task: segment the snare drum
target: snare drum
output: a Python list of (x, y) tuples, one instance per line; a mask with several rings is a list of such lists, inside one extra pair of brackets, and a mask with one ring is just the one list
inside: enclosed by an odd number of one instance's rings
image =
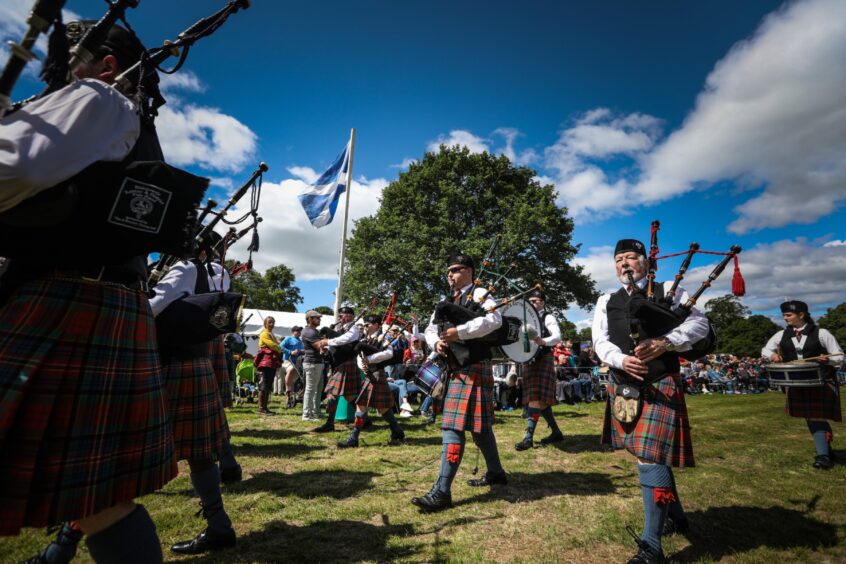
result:
[(425, 393), (437, 400), (442, 399), (446, 391), (447, 366), (445, 361), (440, 359), (425, 362), (417, 372), (414, 378), (414, 383)]
[(810, 387), (821, 386), (825, 384), (825, 376), (828, 368), (816, 363), (807, 362), (805, 363), (789, 363), (771, 364), (765, 367), (767, 372), (771, 385), (790, 387)]
[(539, 353), (539, 347), (533, 340), (541, 334), (541, 319), (536, 309), (529, 303), (521, 299), (516, 299), (508, 305), (500, 308), (501, 315), (514, 317), (523, 322), (520, 328), (518, 340), (513, 343), (492, 348), (495, 359), (508, 359), (513, 362), (524, 363), (531, 361)]

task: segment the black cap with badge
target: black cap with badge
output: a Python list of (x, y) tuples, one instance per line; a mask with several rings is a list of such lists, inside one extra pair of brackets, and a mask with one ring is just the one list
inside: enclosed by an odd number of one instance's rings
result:
[(617, 242), (614, 253), (615, 257), (618, 254), (625, 252), (635, 252), (642, 255), (646, 255), (645, 246), (641, 241), (634, 239), (622, 239)]
[(809, 313), (808, 306), (805, 302), (800, 301), (796, 300), (792, 300), (782, 303), (780, 306), (782, 313), (798, 313), (800, 312)]

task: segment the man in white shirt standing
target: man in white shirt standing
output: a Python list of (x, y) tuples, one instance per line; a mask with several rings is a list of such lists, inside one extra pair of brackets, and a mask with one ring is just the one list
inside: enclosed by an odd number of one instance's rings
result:
[[(611, 444), (616, 449), (624, 448), (636, 457), (644, 508), (644, 529), (638, 542), (638, 552), (628, 564), (652, 564), (664, 561), (660, 536), (674, 532), (686, 532), (688, 525), (678, 495), (671, 466), (692, 467), (694, 462), (689, 424), (676, 351), (690, 350), (692, 344), (706, 337), (709, 329), (707, 318), (695, 307), (683, 323), (665, 335), (648, 338), (637, 343), (633, 342), (632, 320), (628, 307), (633, 295), (642, 291), (647, 283), (647, 264), (645, 248), (642, 242), (632, 239), (623, 239), (617, 243), (614, 256), (617, 278), (623, 286), (618, 291), (601, 296), (596, 305), (592, 331), (594, 349), (601, 360), (610, 366), (618, 384), (609, 386), (609, 398), (605, 413), (602, 442)], [(641, 406), (639, 415), (624, 416), (616, 411), (613, 418), (611, 406), (618, 394), (623, 397), (639, 390)], [(649, 373), (648, 364), (658, 358), (665, 363), (666, 371), (656, 381), (644, 382)], [(673, 303), (674, 310), (688, 295), (679, 287)], [(664, 284), (654, 284), (658, 300), (664, 295)], [(631, 286), (627, 273), (632, 274), (636, 286)], [(617, 420), (619, 414), (624, 421)]]
[[(789, 416), (805, 418), (810, 432), (815, 442), (816, 454), (813, 467), (819, 469), (829, 469), (833, 467), (833, 451), (831, 447), (833, 432), (829, 420), (842, 421), (838, 381), (832, 366), (823, 366), (826, 373), (824, 385), (809, 387), (788, 387), (785, 411)], [(774, 362), (788, 362), (805, 358), (811, 358), (828, 354), (832, 360), (842, 360), (843, 352), (833, 335), (825, 329), (818, 327), (810, 316), (807, 303), (796, 300), (784, 302), (780, 306), (787, 329), (777, 332), (768, 342), (762, 350), (762, 356)]]
[(446, 394), (443, 402), (441, 466), (438, 479), (427, 494), (412, 498), (412, 503), (424, 511), (439, 511), (452, 507), (451, 486), (459, 468), (464, 450), (466, 430), (471, 431), (472, 437), (485, 459), (487, 470), (483, 478), (468, 480), (469, 485), (476, 487), (507, 483), (506, 473), (501, 465), (492, 426), (494, 421), (494, 383), (491, 364), (490, 345), (473, 341), (498, 329), (502, 324), (502, 319), (491, 296), (486, 296), (480, 305), (479, 300), (485, 293), (484, 289), (475, 287), (475, 264), (469, 256), (459, 253), (448, 257), (448, 278), (454, 304), (477, 310), (480, 315), (464, 323), (441, 330), (434, 317), (425, 331), (426, 341), (438, 355), (447, 358), (450, 354), (450, 344), (461, 342), (471, 351), (467, 363), (450, 371)]

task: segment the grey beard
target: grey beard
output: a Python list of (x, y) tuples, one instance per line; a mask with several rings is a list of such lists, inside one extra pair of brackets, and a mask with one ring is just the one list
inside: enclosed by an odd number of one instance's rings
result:
[[(628, 277), (625, 273), (623, 273), (617, 277), (619, 282), (624, 286), (628, 286), (630, 283)], [(645, 276), (637, 272), (633, 272), (633, 277), (636, 282), (640, 280)]]

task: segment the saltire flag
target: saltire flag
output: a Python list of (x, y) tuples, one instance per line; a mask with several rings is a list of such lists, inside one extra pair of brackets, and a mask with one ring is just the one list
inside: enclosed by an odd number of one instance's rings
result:
[(318, 228), (328, 225), (333, 219), (341, 196), (346, 191), (347, 173), (349, 165), (350, 144), (348, 143), (345, 148), (335, 161), (320, 177), (315, 184), (304, 189), (298, 197), (310, 221), (314, 227)]

